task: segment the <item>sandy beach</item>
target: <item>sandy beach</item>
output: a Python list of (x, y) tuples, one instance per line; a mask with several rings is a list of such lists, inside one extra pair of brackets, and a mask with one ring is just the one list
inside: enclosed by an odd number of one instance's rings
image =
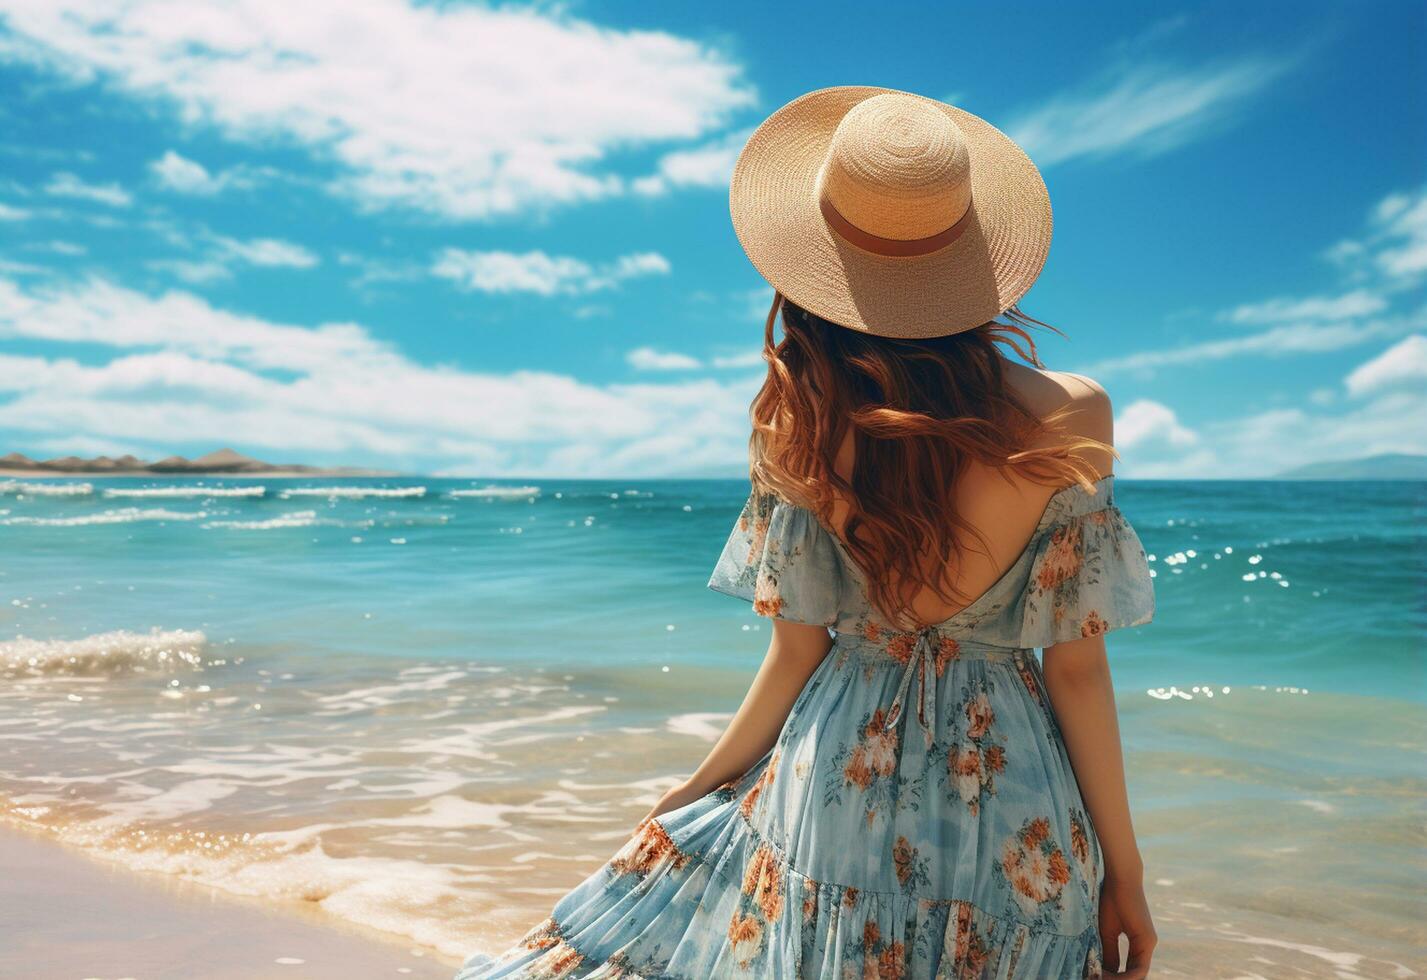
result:
[(455, 965), (432, 952), (368, 929), (359, 931), (294, 903), (246, 902), (212, 888), (168, 876), (140, 875), (27, 833), (0, 829), (0, 926), (0, 976), (44, 980), (95, 978), (242, 980), (289, 978), (315, 980), (389, 977), (450, 978)]

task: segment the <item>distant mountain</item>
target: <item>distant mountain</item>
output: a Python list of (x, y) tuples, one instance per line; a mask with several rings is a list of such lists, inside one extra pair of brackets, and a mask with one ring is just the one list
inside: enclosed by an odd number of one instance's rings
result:
[(1427, 455), (1401, 454), (1382, 454), (1351, 460), (1317, 462), (1293, 468), (1275, 475), (1277, 479), (1296, 480), (1399, 480), (1418, 481), (1427, 480)]
[(150, 464), (131, 455), (114, 458), (103, 456), (87, 459), (69, 456), (45, 460), (34, 460), (19, 453), (10, 453), (0, 458), (0, 474), (71, 475), (97, 476), (106, 475), (278, 475), (380, 476), (395, 475), (389, 472), (347, 467), (319, 467), (297, 464), (272, 464), (243, 455), (228, 447), (191, 460), (181, 456), (171, 456)]

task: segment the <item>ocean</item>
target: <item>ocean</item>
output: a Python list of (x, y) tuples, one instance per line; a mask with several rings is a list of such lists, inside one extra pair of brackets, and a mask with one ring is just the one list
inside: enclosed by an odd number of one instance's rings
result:
[[(741, 481), (313, 479), (0, 480), (0, 818), (137, 870), (179, 875), (264, 900), (314, 902), (333, 916), (435, 948), (449, 957), (504, 948), (616, 849), (662, 791), (696, 766), (745, 692), (770, 633), (746, 604), (703, 587), (748, 491)], [(1427, 806), (1427, 546), (1427, 484), (1399, 482), (1257, 482), (1117, 480), (1116, 499), (1151, 554), (1158, 598), (1155, 622), (1108, 637), (1134, 807), (1167, 977), (1409, 977), (1427, 970)]]

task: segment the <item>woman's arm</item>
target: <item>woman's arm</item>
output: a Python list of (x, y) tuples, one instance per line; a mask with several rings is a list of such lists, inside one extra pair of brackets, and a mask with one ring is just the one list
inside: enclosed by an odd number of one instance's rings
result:
[(1103, 635), (1059, 644), (1045, 649), (1043, 675), (1080, 790), (1104, 854), (1105, 877), (1100, 906), (1100, 926), (1107, 971), (1117, 973), (1120, 933), (1128, 936), (1130, 946), (1123, 976), (1134, 979), (1146, 976), (1157, 939), (1143, 889), (1143, 865), (1132, 824), (1127, 794), (1118, 719)]
[(744, 774), (768, 752), (774, 744), (792, 707), (808, 680), (830, 650), (833, 639), (825, 628), (773, 620), (773, 635), (765, 658), (743, 702), (723, 734), (703, 762), (689, 779), (667, 792), (645, 819), (651, 819), (695, 800), (728, 781)]

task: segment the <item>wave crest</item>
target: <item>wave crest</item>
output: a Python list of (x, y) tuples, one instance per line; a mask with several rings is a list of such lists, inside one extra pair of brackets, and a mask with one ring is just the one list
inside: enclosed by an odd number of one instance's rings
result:
[(420, 498), (426, 496), (427, 487), (401, 487), (395, 488), (364, 486), (332, 486), (330, 487), (304, 487), (292, 488), (282, 491), (280, 496), (284, 498), (303, 497), (317, 497), (333, 499), (359, 499), (371, 497), (388, 498)]
[(93, 486), (89, 483), (37, 483), (9, 479), (0, 481), (0, 495), (57, 496), (86, 496), (93, 493)]
[(533, 498), (541, 494), (541, 488), (537, 486), (518, 486), (514, 487), (494, 486), (480, 488), (450, 490), (446, 496), (452, 498), (467, 498), (499, 500)]
[(263, 497), (266, 492), (266, 486), (207, 487), (203, 486), (171, 486), (167, 487), (125, 488), (105, 488), (104, 496), (114, 498), (255, 498)]
[(173, 671), (179, 669), (203, 670), (205, 663), (202, 653), (207, 645), (206, 635), (200, 631), (155, 629), (145, 634), (123, 630), (96, 634), (75, 640), (39, 640), (20, 637), (12, 641), (0, 642), (0, 673), (7, 675), (100, 675), (131, 671)]

